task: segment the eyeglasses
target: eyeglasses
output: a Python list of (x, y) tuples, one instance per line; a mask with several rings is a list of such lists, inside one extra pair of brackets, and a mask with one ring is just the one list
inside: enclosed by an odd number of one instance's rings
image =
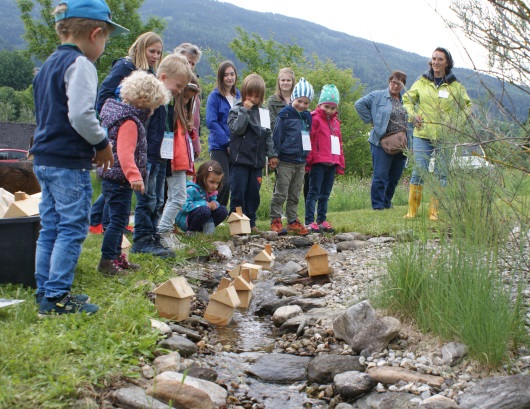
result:
[(402, 83), (394, 80), (390, 80), (390, 83), (395, 86), (399, 86), (402, 87), (403, 85)]

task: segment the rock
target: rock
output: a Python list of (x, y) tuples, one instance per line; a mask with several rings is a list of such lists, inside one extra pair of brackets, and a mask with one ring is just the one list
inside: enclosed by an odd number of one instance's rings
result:
[(272, 320), (275, 326), (279, 327), (280, 326), (289, 319), (294, 317), (303, 313), (302, 308), (297, 305), (290, 305), (288, 306), (284, 306), (277, 309), (272, 316)]
[(374, 391), (356, 401), (353, 405), (354, 409), (407, 409), (418, 408), (418, 404), (410, 401), (415, 398), (415, 395), (403, 392), (387, 393), (380, 393)]
[(233, 256), (232, 251), (228, 245), (224, 243), (220, 242), (215, 242), (211, 243), (215, 246), (215, 249), (222, 260), (231, 260)]
[(454, 342), (450, 342), (443, 346), (442, 348), (443, 362), (444, 364), (452, 366), (456, 364), (458, 360), (467, 355), (468, 350), (466, 345), (460, 343)]
[(376, 383), (371, 376), (365, 373), (357, 371), (348, 371), (350, 372), (345, 372), (335, 375), (333, 380), (335, 387), (335, 391), (340, 394), (341, 397), (345, 399), (351, 399), (371, 391), (375, 387)]
[(150, 320), (151, 324), (151, 327), (161, 332), (161, 333), (167, 335), (172, 333), (171, 328), (166, 324), (158, 320), (152, 319)]
[(454, 400), (451, 399), (444, 396), (439, 395), (435, 395), (428, 398), (424, 399), (420, 405), (422, 409), (458, 409), (459, 407)]
[(396, 240), (392, 237), (387, 237), (381, 236), (383, 237), (374, 237), (367, 240), (370, 243), (380, 244), (385, 243), (390, 243), (395, 241)]
[(255, 313), (258, 316), (273, 315), (275, 310), (290, 303), (290, 298), (285, 298), (279, 299), (275, 297), (272, 299), (268, 299), (264, 300), (259, 303), (255, 301), (256, 306)]
[(291, 240), (291, 244), (296, 247), (298, 248), (309, 247), (313, 245), (314, 243), (313, 241), (308, 239), (309, 238), (301, 237), (293, 237)]
[(291, 287), (285, 286), (276, 286), (275, 288), (275, 292), (277, 296), (281, 298), (284, 297), (289, 297), (300, 296), (301, 292)]
[(530, 375), (519, 375), (496, 377), (483, 380), (465, 390), (463, 394), (459, 396), (458, 402), (461, 408), (466, 409), (526, 409), (530, 407)]
[(348, 341), (353, 350), (359, 352), (363, 350), (368, 350), (372, 352), (381, 352), (388, 346), (389, 342), (397, 336), (401, 329), (401, 324), (399, 320), (393, 317), (384, 317), (380, 318), (376, 318), (376, 320), (361, 328), (359, 332), (354, 337)]
[(335, 234), (335, 239), (340, 242), (348, 241), (361, 240), (366, 240), (365, 236), (360, 233), (354, 232), (350, 232), (346, 233), (340, 233), (336, 235)]
[(156, 384), (148, 388), (146, 394), (167, 403), (171, 402), (173, 407), (179, 408), (208, 409), (217, 409), (207, 393), (199, 389), (180, 382), (176, 380), (163, 380), (155, 382)]
[(292, 305), (296, 305), (302, 308), (303, 311), (306, 312), (316, 308), (324, 308), (327, 304), (326, 300), (322, 299), (306, 298), (300, 298), (296, 297), (295, 299), (290, 300), (289, 304)]
[(112, 392), (111, 397), (113, 403), (118, 405), (123, 408), (146, 409), (170, 409), (170, 406), (145, 394), (145, 390), (139, 387), (131, 387), (129, 388), (122, 388)]
[(198, 348), (194, 343), (186, 338), (181, 336), (175, 335), (167, 339), (163, 340), (159, 343), (160, 347), (168, 349), (174, 351), (178, 351), (182, 357), (188, 357), (192, 355), (197, 352)]
[(286, 265), (284, 266), (282, 270), (282, 274), (290, 275), (292, 274), (296, 274), (304, 269), (303, 268), (300, 264), (299, 264), (293, 261), (288, 261)]
[(400, 380), (408, 383), (413, 382), (419, 382), (427, 384), (433, 387), (440, 388), (444, 381), (443, 377), (426, 374), (408, 370), (404, 368), (398, 367), (383, 366), (381, 367), (373, 367), (368, 369), (367, 372), (375, 381), (384, 384), (397, 384)]
[(258, 358), (254, 364), (249, 367), (247, 373), (265, 382), (283, 384), (290, 384), (299, 381), (304, 381), (306, 378), (306, 368), (312, 358), (285, 354), (267, 354)]
[(182, 335), (186, 335), (187, 338), (194, 342), (199, 342), (202, 338), (202, 336), (198, 333), (197, 332), (187, 328), (180, 325), (174, 324), (169, 324), (169, 325), (172, 331), (178, 333)]
[(158, 374), (168, 371), (172, 371), (179, 372), (180, 370), (180, 361), (181, 357), (178, 352), (174, 351), (169, 354), (160, 356), (156, 358), (153, 362), (155, 369), (155, 373)]
[(339, 242), (337, 245), (337, 250), (338, 252), (350, 250), (355, 250), (363, 247), (367, 245), (366, 241), (354, 240), (352, 241), (347, 241)]
[(351, 339), (365, 326), (376, 320), (376, 316), (375, 311), (368, 300), (365, 300), (350, 307), (343, 312), (339, 313), (333, 322), (333, 328), (335, 336), (348, 342)]
[(213, 382), (201, 379), (175, 372), (166, 372), (155, 377), (155, 383), (170, 381), (184, 382), (184, 385), (193, 387), (206, 393), (216, 407), (221, 407), (225, 406), (228, 395), (227, 390)]
[(335, 408), (336, 409), (355, 409), (350, 404), (342, 402), (343, 403), (339, 403)]
[(156, 373), (152, 366), (148, 365), (145, 365), (141, 367), (141, 372), (143, 377), (147, 379), (153, 379)]
[(331, 321), (336, 317), (337, 311), (324, 308), (315, 308), (304, 314), (299, 315), (292, 318), (288, 320), (282, 324), (279, 330), (281, 334), (288, 333), (296, 333), (301, 323), (305, 322), (306, 325), (315, 325), (320, 322)]
[(307, 372), (309, 380), (322, 384), (331, 383), (336, 375), (344, 372), (359, 371), (363, 371), (364, 367), (360, 364), (358, 356), (327, 354), (323, 354), (312, 359), (307, 368)]
[(268, 241), (277, 241), (278, 239), (278, 233), (274, 231), (265, 231), (260, 233), (260, 236), (264, 239)]
[(217, 379), (218, 375), (216, 371), (212, 369), (194, 366), (193, 366), (188, 369), (187, 373), (187, 376), (208, 381), (211, 382), (215, 382)]

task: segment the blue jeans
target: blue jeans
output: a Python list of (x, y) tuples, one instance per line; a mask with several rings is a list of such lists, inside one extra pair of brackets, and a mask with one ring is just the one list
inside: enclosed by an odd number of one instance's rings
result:
[(123, 184), (104, 179), (102, 180), (102, 193), (105, 197), (109, 210), (109, 224), (104, 234), (101, 251), (103, 259), (110, 260), (115, 260), (121, 253), (121, 246), (124, 228), (128, 225), (129, 221), (130, 210), (132, 194), (132, 190), (129, 184)]
[(105, 203), (105, 197), (101, 193), (96, 200), (92, 205), (90, 216), (90, 226), (94, 226), (102, 224), (104, 229), (108, 226), (109, 220), (108, 211), (108, 207)]
[(387, 154), (382, 147), (370, 143), (370, 147), (372, 156), (373, 172), (371, 187), (371, 201), (373, 209), (387, 209), (392, 207), (392, 200), (397, 185), (405, 167), (406, 161), (406, 157), (401, 153), (394, 155)]
[(309, 175), (309, 188), (306, 201), (305, 222), (308, 225), (314, 222), (315, 210), (316, 203), (318, 200), (317, 211), (317, 224), (326, 221), (329, 198), (333, 187), (336, 170), (336, 166), (330, 166), (318, 163), (311, 166), (311, 169)]
[(230, 205), (230, 213), (234, 212), (237, 207), (241, 207), (243, 212), (250, 220), (250, 226), (253, 227), (256, 225), (257, 211), (260, 204), (260, 190), (262, 178), (262, 169), (248, 166), (238, 165), (232, 165), (230, 176), (231, 179), (230, 184), (231, 194)]
[(44, 166), (34, 166), (34, 172), (42, 189), (42, 197), (39, 207), (41, 222), (41, 230), (37, 243), (35, 267), (36, 271), (37, 294), (42, 294), (48, 298), (56, 298), (70, 292), (76, 267), (81, 253), (82, 244), (88, 232), (92, 192), (90, 170), (80, 169), (68, 169)]
[(413, 139), (413, 151), (415, 163), (410, 182), (412, 184), (419, 185), (423, 185), (424, 182), (423, 177), (428, 171), (430, 159), (434, 153), (437, 160), (435, 160), (434, 173), (438, 179), (441, 187), (445, 187), (447, 183), (447, 177), (446, 173), (448, 161), (447, 158), (447, 150), (436, 148), (432, 141), (414, 136)]
[(166, 176), (166, 160), (161, 160), (152, 164), (148, 164), (145, 179), (145, 194), (135, 191), (137, 202), (134, 215), (134, 233), (133, 237), (135, 241), (143, 237), (149, 236), (151, 237), (156, 234), (156, 230), (159, 222), (164, 204), (164, 197), (165, 193), (164, 188)]

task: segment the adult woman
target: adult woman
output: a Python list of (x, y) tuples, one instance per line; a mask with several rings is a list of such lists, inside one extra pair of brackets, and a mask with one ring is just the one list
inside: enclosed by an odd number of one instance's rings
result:
[[(441, 188), (446, 186), (446, 155), (443, 149), (439, 149), (441, 141), (449, 142), (452, 136), (459, 132), (464, 125), (471, 106), (471, 101), (464, 87), (456, 78), (452, 72), (454, 64), (451, 54), (445, 48), (439, 47), (434, 50), (431, 61), (429, 63), (430, 68), (416, 81), (403, 97), (403, 104), (414, 124), (413, 149), (415, 164), (410, 183), (408, 212), (403, 218), (415, 218), (421, 201), (423, 181), (422, 176), (428, 169), (431, 156), (437, 150), (437, 157), (434, 171), (439, 180)], [(429, 212), (429, 218), (436, 221), (438, 217), (437, 209), (438, 201), (431, 197)]]
[(279, 70), (276, 85), (275, 94), (271, 95), (268, 100), (267, 107), (270, 113), (271, 131), (274, 131), (275, 122), (278, 114), (283, 108), (291, 102), (291, 97), (295, 84), (295, 76), (294, 71), (290, 68), (283, 68)]
[(223, 170), (224, 178), (218, 197), (219, 203), (226, 207), (228, 203), (230, 188), (229, 183), (230, 177), (229, 154), (229, 147), (230, 133), (227, 120), (229, 112), (237, 100), (241, 98), (239, 90), (236, 88), (237, 78), (237, 74), (235, 66), (232, 61), (223, 61), (218, 68), (216, 86), (207, 98), (206, 109), (206, 124), (210, 132), (208, 139), (209, 150), (211, 159), (219, 162)]
[(396, 187), (405, 167), (406, 158), (403, 153), (392, 155), (386, 153), (380, 145), (381, 138), (388, 134), (400, 131), (406, 131), (407, 125), (407, 114), (402, 104), (401, 91), (406, 83), (406, 74), (400, 71), (393, 71), (388, 80), (388, 89), (373, 91), (356, 102), (355, 107), (360, 117), (364, 122), (372, 124), (372, 129), (368, 140), (372, 156), (373, 172), (371, 188), (371, 201), (373, 210), (380, 210), (392, 208), (392, 200)]

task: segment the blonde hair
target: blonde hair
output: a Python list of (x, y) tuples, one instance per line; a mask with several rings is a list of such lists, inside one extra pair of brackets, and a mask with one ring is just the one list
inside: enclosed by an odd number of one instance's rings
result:
[[(138, 37), (128, 50), (128, 54), (137, 69), (148, 71), (150, 67), (147, 59), (146, 52), (147, 48), (154, 44), (159, 43), (163, 46), (163, 42), (160, 36), (153, 32), (146, 32)], [(159, 59), (153, 68), (156, 71), (160, 62)]]
[(248, 75), (243, 81), (241, 89), (241, 100), (244, 101), (246, 100), (247, 96), (252, 95), (260, 97), (260, 103), (263, 104), (264, 100), (265, 93), (266, 87), (264, 79), (259, 75), (254, 73)]
[[(71, 36), (77, 38), (90, 34), (95, 28), (102, 28), (102, 35), (110, 35), (115, 27), (105, 21), (74, 17), (61, 20), (55, 23), (55, 28), (57, 35), (61, 38)], [(64, 3), (57, 6), (52, 13), (54, 16), (58, 14), (66, 12), (67, 8), (67, 4)]]
[[(193, 106), (195, 97), (201, 90), (198, 85), (197, 77), (193, 75), (189, 83), (180, 94), (175, 97), (175, 105), (174, 109), (176, 120), (179, 120), (185, 129), (190, 125), (194, 125), (192, 115)], [(194, 96), (187, 101), (185, 101), (185, 96), (188, 91), (194, 93)]]
[(164, 85), (162, 81), (158, 80), (155, 76), (144, 71), (136, 70), (122, 81), (121, 86), (120, 95), (123, 101), (140, 109), (154, 109), (169, 102), (171, 95), (170, 93)]
[(276, 83), (276, 94), (281, 100), (282, 96), (280, 85), (280, 77), (283, 75), (290, 75), (292, 79), (292, 83), (290, 91), (292, 95), (292, 93), (296, 84), (294, 71), (291, 68), (287, 67), (279, 70), (279, 71)]
[(161, 74), (165, 74), (167, 77), (174, 78), (179, 75), (183, 75), (186, 77), (184, 82), (189, 83), (192, 77), (193, 73), (189, 64), (187, 60), (183, 55), (177, 54), (169, 54), (162, 60), (158, 68), (157, 73), (157, 77), (160, 77)]

